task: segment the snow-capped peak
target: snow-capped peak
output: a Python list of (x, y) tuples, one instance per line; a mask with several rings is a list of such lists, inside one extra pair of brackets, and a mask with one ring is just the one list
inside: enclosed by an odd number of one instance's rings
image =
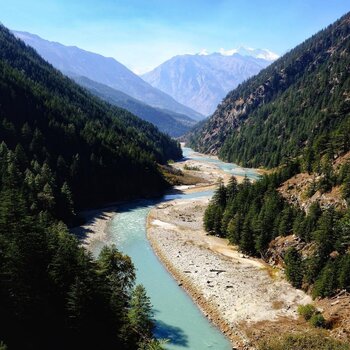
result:
[(225, 50), (224, 48), (220, 48), (219, 52), (217, 53), (209, 53), (207, 49), (202, 49), (197, 55), (203, 56), (207, 56), (211, 54), (220, 54), (224, 56), (231, 56), (235, 54), (239, 54), (243, 56), (248, 56), (256, 58), (263, 59), (269, 61), (273, 61), (281, 57), (277, 54), (268, 49), (255, 49), (250, 47), (240, 46), (241, 47)]
[(240, 46), (240, 47), (232, 49), (226, 50), (222, 48), (219, 51), (221, 55), (227, 56), (231, 56), (235, 54), (239, 54), (243, 56), (252, 56), (252, 57), (264, 59), (269, 61), (273, 61), (279, 58), (279, 55), (267, 49), (256, 49), (248, 47)]

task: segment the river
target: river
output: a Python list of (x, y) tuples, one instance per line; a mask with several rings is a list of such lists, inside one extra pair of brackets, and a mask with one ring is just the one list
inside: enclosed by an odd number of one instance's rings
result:
[[(190, 199), (202, 196), (212, 196), (212, 190), (188, 194), (167, 194), (160, 200), (137, 200), (119, 207), (118, 212), (110, 222), (106, 240), (99, 242), (94, 242), (92, 249), (94, 256), (98, 254), (104, 244), (115, 244), (119, 250), (131, 257), (137, 272), (137, 283), (142, 283), (145, 287), (153, 305), (156, 324), (155, 334), (157, 338), (165, 338), (170, 341), (166, 344), (166, 349), (173, 350), (202, 350), (206, 349), (225, 350), (233, 349), (230, 342), (220, 331), (207, 320), (192, 300), (177, 283), (162, 265), (154, 253), (146, 237), (146, 224), (147, 216), (152, 207), (160, 203), (177, 198)], [(201, 161), (214, 163), (222, 169), (235, 175), (246, 175), (252, 179), (256, 179), (258, 174), (250, 169), (244, 169), (232, 164), (225, 163), (209, 157), (201, 157)], [(194, 159), (199, 155), (188, 148), (183, 148), (184, 157)]]

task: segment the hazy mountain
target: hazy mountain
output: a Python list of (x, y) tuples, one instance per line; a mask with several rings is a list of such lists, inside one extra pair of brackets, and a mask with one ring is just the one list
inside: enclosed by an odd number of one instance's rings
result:
[(122, 92), (91, 80), (85, 77), (72, 77), (76, 82), (87, 89), (95, 95), (116, 106), (126, 109), (137, 116), (156, 125), (160, 131), (167, 133), (171, 136), (176, 137), (180, 136), (186, 133), (196, 122), (183, 114), (178, 114), (174, 112), (150, 106)]
[(168, 94), (181, 103), (205, 115), (209, 115), (213, 113), (215, 109), (229, 91), (238, 86), (238, 84), (256, 74), (262, 69), (269, 65), (278, 56), (267, 50), (257, 50), (241, 48), (240, 49), (227, 51), (223, 50), (219, 53), (208, 54), (204, 51), (199, 54), (193, 55), (182, 55), (176, 56), (165, 62), (150, 72), (143, 75), (142, 78), (153, 86)]
[(196, 129), (191, 138), (191, 143), (196, 149), (206, 153), (219, 154), (223, 159), (254, 167), (264, 166), (275, 167), (285, 160), (298, 156), (307, 148), (315, 147), (317, 153), (326, 153), (327, 147), (338, 152), (338, 148), (347, 149), (350, 144), (350, 95), (349, 91), (350, 81), (350, 13), (290, 51), (275, 62), (228, 94), (213, 115), (202, 128)]
[(74, 46), (65, 46), (59, 43), (48, 41), (41, 38), (39, 36), (24, 32), (12, 31), (16, 36), (35, 49), (41, 56), (55, 67), (68, 76), (83, 76), (121, 91), (139, 100), (152, 106), (170, 110), (186, 115), (197, 120), (201, 119), (204, 117), (187, 107), (182, 105), (165, 93), (153, 87), (116, 60), (112, 58), (108, 58), (98, 54), (86, 51)]

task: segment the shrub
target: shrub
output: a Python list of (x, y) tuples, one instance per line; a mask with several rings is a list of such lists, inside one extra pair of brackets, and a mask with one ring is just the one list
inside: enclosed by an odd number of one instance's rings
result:
[(314, 327), (321, 328), (325, 328), (326, 326), (326, 321), (322, 314), (321, 313), (317, 313), (313, 315), (312, 316), (309, 321)]
[(198, 171), (201, 169), (197, 166), (192, 166), (185, 164), (184, 169), (185, 170), (194, 171)]
[(326, 326), (326, 321), (323, 316), (313, 305), (309, 304), (305, 305), (299, 305), (298, 308), (298, 312), (306, 321), (310, 321), (308, 322), (315, 327), (320, 328), (325, 328)]
[(308, 321), (309, 320), (315, 315), (319, 312), (318, 311), (314, 306), (310, 304), (305, 304), (307, 305), (299, 305), (298, 307), (298, 311), (299, 315), (303, 316), (304, 319)]

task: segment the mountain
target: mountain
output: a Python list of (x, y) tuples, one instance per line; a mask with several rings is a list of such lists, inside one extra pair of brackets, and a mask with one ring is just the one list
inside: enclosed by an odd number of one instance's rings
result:
[(34, 48), (41, 56), (55, 67), (68, 76), (82, 76), (120, 91), (149, 105), (159, 108), (173, 111), (177, 113), (186, 115), (191, 118), (197, 120), (203, 119), (203, 116), (187, 107), (180, 104), (171, 97), (158, 89), (154, 88), (113, 58), (108, 58), (101, 55), (83, 50), (77, 47), (67, 46), (58, 43), (45, 40), (36, 35), (24, 32), (13, 31), (14, 34), (28, 45)]
[[(190, 144), (199, 150), (218, 154), (222, 158), (248, 166), (256, 167), (263, 166), (273, 168), (252, 184), (247, 177), (240, 184), (234, 176), (227, 185), (220, 183), (205, 212), (203, 225), (207, 232), (227, 239), (243, 253), (261, 258), (273, 266), (282, 268), (286, 279), (296, 288), (301, 289), (318, 299), (314, 306), (322, 306), (322, 314), (309, 304), (298, 310), (313, 326), (324, 327), (332, 322), (334, 299), (350, 291), (350, 89), (350, 12), (333, 24), (318, 33), (282, 57), (255, 77), (242, 84), (228, 95), (211, 118), (190, 135)], [(280, 345), (273, 340), (265, 349), (295, 349), (301, 344), (300, 339), (279, 335)], [(349, 325), (349, 311), (344, 305), (337, 308), (337, 331), (347, 333)], [(300, 349), (319, 349), (320, 345), (308, 346), (306, 342)], [(305, 316), (308, 308), (313, 316)], [(345, 336), (344, 343), (349, 344), (349, 338)], [(311, 335), (301, 334), (305, 340)], [(321, 338), (318, 344), (326, 344)], [(315, 324), (311, 318), (319, 320)]]
[(316, 147), (316, 151), (322, 153), (331, 146), (338, 151), (342, 148), (348, 148), (350, 123), (350, 14), (346, 14), (339, 20), (292, 50), (255, 76), (240, 85), (228, 94), (212, 116), (204, 126), (192, 134), (190, 144), (196, 149), (207, 153), (218, 154), (223, 159), (253, 167), (275, 167), (290, 158), (298, 156), (306, 148)]
[(122, 92), (109, 87), (109, 86), (95, 82), (85, 77), (72, 77), (76, 82), (90, 91), (90, 92), (113, 105), (124, 108), (135, 115), (153, 124), (158, 127), (160, 131), (168, 134), (173, 137), (178, 137), (185, 134), (195, 123), (195, 121), (184, 115), (170, 111), (150, 106)]
[[(0, 119), (1, 125), (0, 138), (11, 150), (20, 144), (28, 159), (35, 159), (42, 167), (45, 163), (51, 170), (53, 174), (58, 173), (59, 181), (54, 187), (57, 191), (63, 185), (62, 181), (63, 177), (71, 188), (77, 207), (85, 206), (125, 197), (160, 190), (166, 186), (155, 162), (163, 163), (170, 159), (176, 159), (182, 155), (177, 143), (158, 131), (154, 126), (140, 119), (123, 109), (114, 107), (95, 97), (48, 64), (31, 48), (2, 29), (0, 59), (1, 67), (0, 86), (1, 92)], [(60, 172), (60, 167), (66, 169), (65, 177)], [(29, 170), (35, 174), (36, 170), (27, 164)]]
[[(153, 323), (150, 310), (150, 302), (142, 286), (135, 287), (135, 271), (132, 261), (113, 246), (102, 248), (100, 255), (95, 258), (83, 248), (77, 238), (68, 232), (66, 224), (77, 223), (75, 210), (106, 202), (162, 193), (169, 185), (162, 175), (159, 164), (182, 157), (179, 144), (160, 132), (157, 128), (122, 109), (111, 106), (92, 95), (48, 64), (31, 48), (15, 37), (5, 28), (0, 26), (0, 264), (0, 348), (37, 350), (52, 349), (129, 349), (144, 348), (158, 342), (152, 338)], [(129, 314), (142, 314), (142, 322)], [(101, 340), (90, 336), (95, 332), (101, 335)]]
[(206, 51), (196, 55), (184, 55), (176, 56), (165, 62), (150, 72), (143, 75), (142, 78), (153, 86), (168, 94), (181, 103), (207, 116), (212, 114), (218, 105), (229, 91), (248, 78), (256, 74), (272, 62), (265, 57), (275, 58), (271, 52), (267, 51), (250, 51), (242, 48), (239, 50), (223, 51), (220, 53), (207, 54)]

